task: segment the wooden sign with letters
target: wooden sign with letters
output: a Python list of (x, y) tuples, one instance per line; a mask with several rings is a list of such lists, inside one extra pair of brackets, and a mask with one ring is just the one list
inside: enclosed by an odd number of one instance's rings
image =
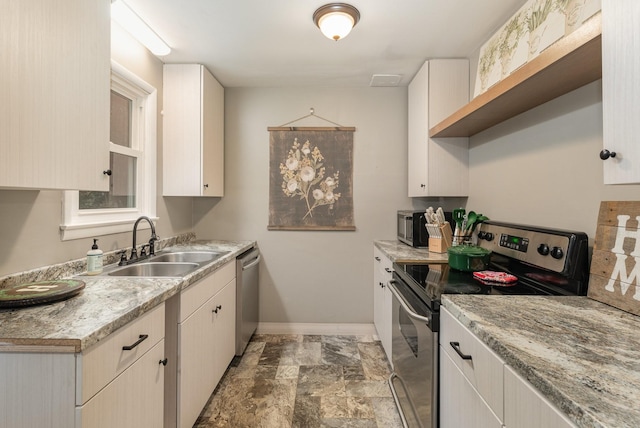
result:
[(600, 208), (590, 272), (590, 278), (588, 290), (588, 297), (640, 316), (640, 201), (602, 201)]

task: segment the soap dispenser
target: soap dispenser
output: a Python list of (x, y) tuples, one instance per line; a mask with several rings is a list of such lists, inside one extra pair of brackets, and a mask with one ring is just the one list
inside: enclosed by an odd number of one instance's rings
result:
[(97, 241), (99, 239), (93, 239), (94, 242), (92, 246), (90, 251), (87, 252), (87, 275), (96, 275), (101, 273), (103, 269), (103, 251), (98, 248)]

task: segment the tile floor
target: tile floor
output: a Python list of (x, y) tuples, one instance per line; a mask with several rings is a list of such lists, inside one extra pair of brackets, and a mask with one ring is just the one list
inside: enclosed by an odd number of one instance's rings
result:
[(326, 428), (342, 427), (366, 428), (401, 428), (402, 425), (387, 382), (390, 370), (380, 342), (369, 336), (254, 335), (242, 358), (236, 357), (222, 379), (193, 428), (227, 427), (232, 428)]

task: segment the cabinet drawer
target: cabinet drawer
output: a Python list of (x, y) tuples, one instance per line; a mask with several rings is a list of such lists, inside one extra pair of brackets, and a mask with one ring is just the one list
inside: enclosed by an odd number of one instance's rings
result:
[(236, 276), (236, 261), (234, 259), (210, 275), (191, 285), (181, 293), (180, 304), (180, 317), (179, 322), (183, 321), (198, 308), (218, 292)]
[[(503, 404), (503, 373), (504, 361), (482, 342), (443, 307), (441, 307), (441, 320), (440, 343), (443, 349), (451, 358), (455, 364), (487, 403), (500, 420), (504, 420)], [(472, 357), (464, 360), (456, 351), (454, 347), (458, 349), (461, 354)]]
[[(164, 338), (165, 320), (165, 308), (163, 303), (146, 314), (114, 332), (103, 341), (92, 347), (78, 356), (77, 373), (77, 383), (76, 404), (81, 405), (86, 402), (117, 376), (130, 366), (156, 344)], [(124, 350), (123, 347), (131, 346), (139, 342), (132, 350)], [(146, 339), (141, 341), (141, 335), (147, 335)]]

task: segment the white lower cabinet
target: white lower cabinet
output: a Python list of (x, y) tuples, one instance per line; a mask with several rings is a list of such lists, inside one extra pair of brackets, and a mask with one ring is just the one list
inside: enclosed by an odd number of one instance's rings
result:
[(165, 390), (165, 428), (173, 427), (188, 428), (192, 427), (235, 354), (236, 287), (235, 274), (235, 259), (215, 272), (192, 285), (168, 302), (167, 335), (167, 355), (177, 363), (168, 367), (170, 373)]
[(0, 352), (0, 377), (2, 384), (0, 391), (0, 427), (23, 428), (157, 428), (162, 426), (164, 395), (165, 348), (164, 343), (165, 317), (165, 306), (161, 304), (139, 318), (122, 327), (95, 345), (79, 354), (74, 354), (72, 349), (51, 346), (25, 347), (13, 352)]
[(504, 416), (503, 381), (503, 373), (504, 361), (501, 359), (456, 319), (451, 314), (446, 308), (441, 307), (440, 332), (440, 428), (478, 427), (501, 427)]
[(460, 428), (464, 427), (483, 428), (573, 428), (577, 427), (565, 415), (543, 396), (527, 381), (518, 374), (462, 324), (445, 308), (441, 306), (440, 334), (440, 428)]
[(389, 282), (392, 278), (392, 261), (387, 257), (376, 247), (374, 248), (374, 324), (389, 362), (392, 366), (391, 350), (392, 346), (392, 298), (391, 293), (388, 287)]
[(519, 375), (509, 366), (505, 366), (504, 382), (505, 398), (505, 428), (545, 428), (549, 427), (558, 428), (572, 428), (577, 427), (565, 415), (544, 397), (527, 381)]
[(499, 428), (503, 426), (501, 421), (491, 410), (482, 397), (448, 354), (440, 347), (440, 371), (441, 375), (440, 384), (440, 428), (460, 428), (465, 427), (472, 428)]
[(103, 428), (124, 427), (145, 427), (154, 428), (161, 427), (163, 423), (163, 414), (159, 410), (164, 400), (164, 365), (160, 362), (164, 361), (164, 340), (160, 340), (152, 349), (139, 359), (107, 386), (82, 406), (77, 408), (77, 427)]

